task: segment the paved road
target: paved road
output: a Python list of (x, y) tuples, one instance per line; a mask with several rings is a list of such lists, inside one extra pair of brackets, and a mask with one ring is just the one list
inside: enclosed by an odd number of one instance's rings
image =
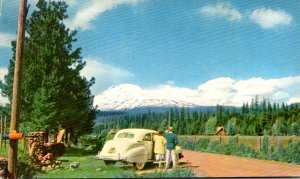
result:
[(295, 176), (300, 178), (300, 165), (296, 165), (283, 163), (279, 162), (255, 159), (225, 155), (215, 154), (210, 153), (196, 152), (187, 150), (183, 150), (184, 157), (179, 161), (188, 164), (191, 168), (199, 177), (203, 176), (210, 177), (270, 177), (279, 176), (286, 177)]

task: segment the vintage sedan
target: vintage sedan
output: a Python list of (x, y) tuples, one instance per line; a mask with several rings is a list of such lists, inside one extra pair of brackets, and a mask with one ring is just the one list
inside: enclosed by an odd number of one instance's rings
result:
[[(103, 147), (102, 150), (98, 152), (97, 158), (104, 161), (107, 164), (111, 164), (120, 161), (133, 164), (137, 169), (143, 169), (146, 163), (151, 163), (155, 162), (154, 157), (154, 151), (153, 153), (154, 146), (153, 137), (158, 132), (154, 130), (144, 129), (123, 129), (118, 131), (112, 140), (107, 141)], [(181, 155), (181, 150), (179, 146), (176, 147), (177, 160)]]

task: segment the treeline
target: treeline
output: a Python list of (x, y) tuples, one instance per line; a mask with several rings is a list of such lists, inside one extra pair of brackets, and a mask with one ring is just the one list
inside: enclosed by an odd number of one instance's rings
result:
[(169, 112), (160, 113), (152, 112), (150, 109), (147, 113), (139, 114), (112, 116), (103, 120), (94, 127), (95, 132), (102, 130), (100, 129), (115, 128), (138, 128), (161, 129), (165, 129), (168, 125), (170, 118), (170, 123), (173, 127), (176, 133), (182, 135), (203, 135), (207, 134), (210, 135), (215, 133), (216, 127), (223, 126), (229, 136), (237, 134), (246, 135), (300, 135), (300, 104), (293, 104), (289, 105), (276, 103), (270, 103), (270, 101), (266, 99), (259, 101), (257, 97), (249, 103), (244, 103), (241, 108), (228, 108), (219, 104), (215, 110), (200, 111), (187, 108), (176, 108), (172, 107)]

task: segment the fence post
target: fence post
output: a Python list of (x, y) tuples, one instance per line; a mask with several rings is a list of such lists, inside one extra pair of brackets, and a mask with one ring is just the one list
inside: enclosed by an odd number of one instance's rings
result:
[(259, 150), (261, 150), (262, 144), (262, 136), (259, 136)]

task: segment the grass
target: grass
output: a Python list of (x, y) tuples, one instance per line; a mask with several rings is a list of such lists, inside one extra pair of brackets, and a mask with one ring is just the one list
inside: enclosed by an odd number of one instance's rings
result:
[[(196, 175), (190, 170), (188, 169), (178, 169), (173, 171), (165, 172), (157, 172), (141, 174), (141, 175), (136, 174), (135, 170), (132, 167), (122, 168), (114, 166), (106, 166), (103, 161), (95, 159), (96, 153), (92, 151), (88, 151), (81, 148), (67, 148), (65, 154), (61, 157), (57, 159), (63, 162), (62, 163), (61, 167), (51, 171), (47, 172), (39, 172), (34, 175), (35, 176), (30, 178), (163, 178), (168, 177), (166, 178), (179, 177), (192, 177)], [(7, 157), (7, 152), (8, 148), (0, 148), (0, 156)], [(71, 170), (69, 166), (74, 162), (79, 162), (80, 164), (78, 168)], [(27, 176), (21, 178), (28, 178)], [(19, 168), (19, 172), (22, 170)]]
[(0, 157), (8, 158), (7, 157), (8, 151), (8, 147), (4, 148), (5, 147), (1, 148), (0, 149)]
[[(35, 176), (38, 178), (114, 178), (125, 173), (129, 173), (133, 172), (129, 170), (125, 170), (121, 168), (109, 166), (106, 166), (103, 161), (95, 159), (96, 154), (92, 155), (90, 151), (85, 151), (82, 149), (77, 148), (73, 148), (71, 149), (67, 149), (66, 154), (58, 159), (58, 160), (62, 161), (62, 167), (48, 172), (46, 173), (39, 173)], [(70, 169), (69, 165), (74, 162), (79, 162), (80, 164), (78, 168), (74, 169), (75, 170)]]

